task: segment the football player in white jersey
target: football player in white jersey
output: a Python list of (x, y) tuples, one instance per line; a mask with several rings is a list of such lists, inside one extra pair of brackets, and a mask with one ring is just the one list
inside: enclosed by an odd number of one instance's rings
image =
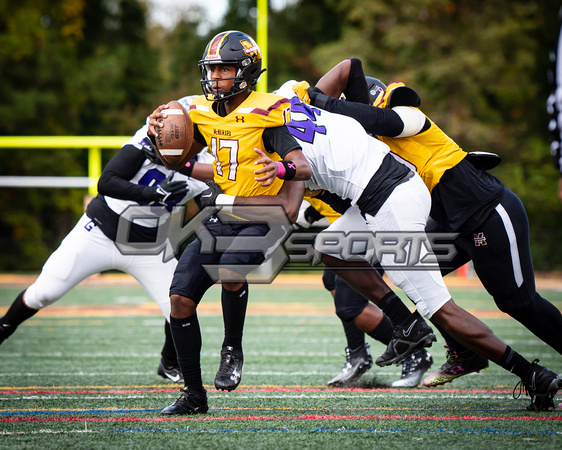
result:
[[(326, 230), (317, 236), (315, 247), (322, 255), (322, 261), (356, 290), (376, 304), (391, 290), (368, 261), (357, 261), (358, 253), (351, 252), (353, 270), (345, 270), (351, 266), (343, 254), (342, 236), (349, 232), (414, 232), (420, 239), (425, 236), (425, 228), (431, 205), (430, 193), (420, 177), (390, 155), (388, 146), (367, 134), (359, 123), (353, 119), (306, 105), (293, 96), (291, 87), (294, 82), (288, 82), (277, 93), (291, 98), (291, 119), (288, 126), (301, 145), (302, 150), (312, 169), (311, 177), (301, 176), (296, 168), (293, 180), (303, 179), (309, 189), (325, 189), (351, 202), (352, 206)], [(418, 313), (441, 327), (462, 344), (519, 376), (532, 399), (532, 409), (547, 410), (552, 406), (554, 396), (562, 384), (562, 378), (538, 364), (532, 364), (504, 343), (481, 321), (454, 303), (438, 270), (429, 270), (420, 265), (403, 266), (402, 271), (393, 254), (383, 253), (376, 256), (393, 283), (402, 289), (415, 304)], [(423, 321), (414, 313), (411, 318), (395, 326), (395, 336), (384, 353), (376, 361), (381, 366), (398, 362), (420, 346), (431, 344), (430, 336), (415, 329)], [(262, 168), (256, 171), (257, 180), (266, 180), (281, 167), (277, 164), (260, 151)], [(217, 206), (223, 202), (234, 207), (259, 201), (267, 203), (263, 197), (248, 199), (230, 199), (218, 195)], [(340, 232), (336, 246), (330, 249), (335, 230)], [(367, 247), (360, 250), (369, 255), (372, 249)], [(419, 334), (419, 342), (411, 336)], [(419, 131), (411, 129), (413, 135)], [(511, 356), (505, 361), (506, 353)]]
[[(146, 205), (147, 213), (158, 211), (158, 215), (153, 215), (154, 219), (137, 220), (120, 229), (130, 232), (130, 242), (143, 244), (156, 242), (158, 224), (162, 225), (175, 205), (180, 205), (197, 196), (208, 187), (202, 180), (212, 179), (212, 157), (204, 151), (179, 171), (168, 170), (159, 160), (147, 134), (146, 124), (128, 141), (124, 143), (117, 155), (106, 165), (100, 177), (97, 196), (91, 200), (85, 213), (53, 254), (49, 257), (36, 281), (17, 296), (5, 315), (0, 318), (0, 344), (14, 332), (19, 325), (42, 309), (54, 303), (80, 282), (89, 276), (107, 270), (120, 270), (133, 276), (159, 306), (166, 320), (166, 337), (158, 370), (158, 375), (176, 382), (182, 381), (168, 324), (170, 309), (168, 290), (177, 262), (174, 257), (165, 262), (162, 253), (153, 254), (149, 251), (132, 254), (123, 254), (116, 243), (119, 233), (119, 227), (123, 227), (123, 215), (130, 206)], [(192, 97), (187, 97), (180, 100), (187, 108)], [(163, 247), (162, 242), (149, 247)]]

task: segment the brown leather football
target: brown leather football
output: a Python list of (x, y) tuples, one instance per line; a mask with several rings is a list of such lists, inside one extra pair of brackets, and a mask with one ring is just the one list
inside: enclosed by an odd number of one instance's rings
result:
[(193, 141), (193, 125), (187, 110), (177, 101), (172, 101), (168, 103), (169, 108), (161, 111), (168, 116), (162, 120), (164, 127), (159, 127), (156, 139), (156, 145), (160, 158), (172, 165), (180, 162), (189, 151)]

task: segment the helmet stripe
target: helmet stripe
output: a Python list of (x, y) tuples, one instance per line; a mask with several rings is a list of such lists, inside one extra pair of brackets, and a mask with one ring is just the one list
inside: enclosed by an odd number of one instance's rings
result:
[(204, 59), (220, 59), (220, 49), (224, 40), (229, 33), (230, 35), (230, 31), (225, 31), (227, 32), (219, 33), (209, 45), (207, 54)]

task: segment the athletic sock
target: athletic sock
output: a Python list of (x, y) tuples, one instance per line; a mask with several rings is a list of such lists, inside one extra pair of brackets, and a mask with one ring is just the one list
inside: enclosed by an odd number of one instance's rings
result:
[(180, 319), (170, 316), (170, 326), (177, 354), (177, 358), (184, 380), (185, 386), (200, 393), (204, 392), (201, 371), (200, 357), (202, 342), (200, 327), (198, 321), (197, 312), (191, 316)]
[(390, 318), (384, 315), (381, 321), (372, 331), (368, 332), (369, 336), (378, 341), (386, 345), (388, 345), (392, 339), (394, 334), (394, 326)]
[(165, 321), (164, 329), (165, 333), (165, 341), (161, 352), (161, 356), (163, 361), (166, 365), (172, 365), (177, 366), (177, 356), (175, 348), (170, 325), (168, 321)]
[(347, 342), (347, 346), (350, 350), (353, 349), (363, 348), (365, 345), (365, 333), (361, 330), (351, 321), (345, 320), (341, 320), (344, 330)]
[(508, 346), (507, 347), (503, 355), (498, 363), (501, 367), (518, 376), (525, 381), (529, 370), (532, 364), (515, 351)]
[(411, 316), (411, 312), (402, 301), (395, 293), (391, 291), (382, 298), (378, 305), (383, 311), (390, 319), (394, 325), (399, 325), (403, 323), (408, 320)]
[(432, 323), (439, 331), (444, 339), (449, 350), (456, 352), (460, 356), (465, 356), (463, 357), (472, 356), (476, 353), (459, 343), (450, 335), (443, 329), (439, 325)]
[(230, 346), (236, 349), (242, 350), (242, 341), (243, 331), (248, 301), (248, 285), (246, 281), (238, 291), (229, 291), (223, 287), (221, 294), (221, 301), (223, 314), (224, 332), (225, 333), (222, 347)]
[(23, 300), (25, 289), (16, 298), (4, 316), (0, 320), (0, 327), (2, 327), (0, 335), (1, 342), (13, 333), (20, 324), (38, 312), (38, 310), (27, 307)]

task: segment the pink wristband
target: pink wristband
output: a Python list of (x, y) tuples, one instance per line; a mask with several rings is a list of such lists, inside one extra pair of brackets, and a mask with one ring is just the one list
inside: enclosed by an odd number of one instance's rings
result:
[(281, 178), (285, 175), (286, 171), (285, 166), (281, 163), (283, 162), (278, 161), (276, 163), (278, 167), (278, 173), (277, 177), (280, 178)]

